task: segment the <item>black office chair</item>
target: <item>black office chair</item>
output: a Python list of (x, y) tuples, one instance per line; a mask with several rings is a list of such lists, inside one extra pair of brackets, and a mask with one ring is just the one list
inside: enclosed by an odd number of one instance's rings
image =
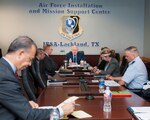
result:
[(120, 66), (120, 72), (122, 76), (125, 72), (128, 66), (128, 62), (126, 58), (124, 57), (126, 56), (123, 56), (121, 65)]
[(30, 70), (33, 76), (35, 81), (34, 80), (36, 88), (38, 89), (38, 87), (44, 89), (46, 87), (46, 83), (43, 82), (45, 82), (45, 78), (42, 78), (41, 71), (42, 70), (40, 66), (40, 64), (43, 64), (41, 62), (43, 61), (39, 61), (39, 60), (35, 58), (32, 62), (31, 67), (30, 65)]
[(120, 54), (119, 53), (115, 53), (115, 57), (118, 61), (120, 64)]
[(38, 97), (37, 90), (34, 84), (34, 80), (32, 74), (31, 74), (28, 66), (27, 68), (21, 71), (22, 81), (23, 79), (22, 83), (23, 81), (23, 86), (25, 91), (28, 96), (29, 100), (31, 100), (36, 101), (37, 95)]

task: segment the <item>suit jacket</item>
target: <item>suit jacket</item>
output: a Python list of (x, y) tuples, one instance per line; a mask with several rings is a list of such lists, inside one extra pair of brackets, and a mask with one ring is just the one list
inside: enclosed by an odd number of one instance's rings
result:
[[(81, 60), (85, 60), (85, 58), (84, 53), (78, 52), (77, 55), (77, 62), (79, 65)], [(73, 55), (71, 51), (70, 52), (66, 54), (66, 56), (65, 60), (69, 61), (70, 57), (73, 62)]]
[(2, 58), (1, 60), (0, 58), (0, 120), (36, 120), (49, 120), (50, 112), (51, 114), (52, 109), (32, 109), (29, 103), (29, 102), (22, 94), (20, 83), (15, 76), (15, 75), (11, 67), (6, 60)]
[(46, 74), (45, 67), (47, 65), (44, 64), (44, 60), (40, 60), (39, 63), (40, 61), (39, 65), (40, 63), (40, 70), (41, 76), (45, 85), (47, 86), (48, 75)]
[(55, 62), (54, 62), (52, 58), (51, 58), (45, 54), (45, 56), (43, 60), (45, 65), (45, 71), (47, 75), (51, 75), (51, 76), (55, 75), (55, 71), (57, 70), (57, 66)]
[[(114, 76), (120, 76), (120, 70), (118, 61), (114, 58), (112, 57), (111, 61), (108, 63), (108, 66), (106, 70), (104, 71), (103, 69), (100, 74), (108, 74)], [(107, 65), (106, 63), (105, 68)]]

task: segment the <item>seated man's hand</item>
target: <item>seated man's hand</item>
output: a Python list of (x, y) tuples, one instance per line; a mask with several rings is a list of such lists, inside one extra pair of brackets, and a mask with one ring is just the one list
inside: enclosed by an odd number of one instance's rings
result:
[(38, 108), (40, 106), (38, 104), (33, 101), (29, 101), (30, 106), (34, 109), (34, 108)]
[(62, 107), (62, 109), (64, 113), (64, 115), (68, 115), (74, 111), (75, 107), (75, 102), (71, 102), (69, 103), (65, 103)]
[(106, 79), (111, 80), (113, 80), (113, 77), (110, 75), (106, 75)]
[(94, 68), (91, 66), (88, 67), (89, 70), (93, 70)]
[(98, 69), (93, 72), (96, 74), (100, 74), (101, 72), (102, 71)]

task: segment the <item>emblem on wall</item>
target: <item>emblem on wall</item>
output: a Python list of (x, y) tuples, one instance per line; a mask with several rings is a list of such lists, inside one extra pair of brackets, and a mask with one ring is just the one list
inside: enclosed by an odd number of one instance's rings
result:
[(79, 16), (74, 16), (76, 15), (72, 16), (74, 15), (70, 16), (63, 16), (61, 22), (62, 20), (62, 24), (60, 28), (59, 29), (59, 34), (64, 37), (68, 39), (69, 40), (71, 40), (78, 37), (83, 33), (83, 29), (81, 28), (79, 22), (80, 24), (79, 20), (80, 20)]

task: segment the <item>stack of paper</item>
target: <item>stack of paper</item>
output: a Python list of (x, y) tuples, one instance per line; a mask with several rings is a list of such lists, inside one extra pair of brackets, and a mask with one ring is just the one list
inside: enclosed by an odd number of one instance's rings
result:
[(74, 101), (78, 99), (80, 97), (75, 96), (71, 96), (73, 97), (70, 97), (58, 105), (57, 107), (62, 107), (65, 103), (69, 103)]
[(105, 80), (105, 86), (115, 87), (120, 86), (118, 83), (112, 80)]
[(129, 107), (128, 109), (132, 115), (133, 115), (139, 120), (150, 120), (150, 107)]

